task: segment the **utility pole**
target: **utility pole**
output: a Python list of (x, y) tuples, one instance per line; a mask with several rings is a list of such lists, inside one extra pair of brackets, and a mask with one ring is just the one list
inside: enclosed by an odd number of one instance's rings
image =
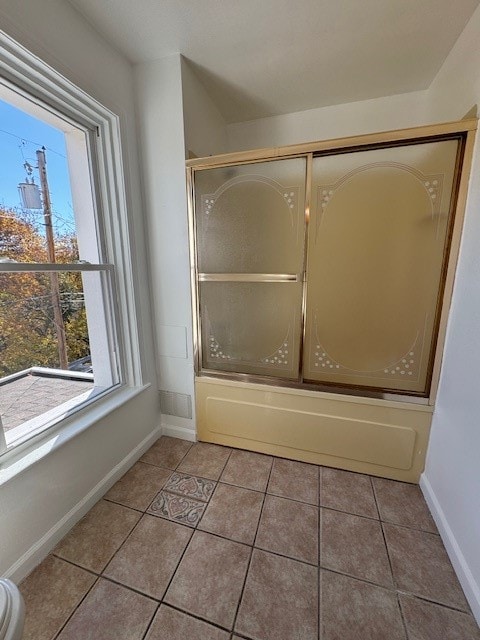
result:
[[(36, 151), (38, 167), (42, 192), (42, 198), (46, 236), (48, 262), (55, 263), (55, 253), (50, 196), (47, 178), (45, 150), (45, 146), (41, 150)], [(68, 369), (68, 363), (65, 328), (62, 314), (58, 273), (56, 272), (50, 272), (51, 294), (51, 298), (54, 316), (54, 322), (57, 339), (59, 361), (61, 369)]]

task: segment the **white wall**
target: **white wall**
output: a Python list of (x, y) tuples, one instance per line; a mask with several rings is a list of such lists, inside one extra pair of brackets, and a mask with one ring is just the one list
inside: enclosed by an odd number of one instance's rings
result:
[(69, 4), (62, 0), (43, 0), (39, 2), (19, 2), (15, 0), (1, 0), (0, 23), (4, 31), (91, 95), (120, 116), (131, 233), (134, 247), (134, 277), (137, 285), (138, 321), (142, 352), (142, 363), (145, 381), (154, 385), (68, 443), (53, 451), (39, 462), (0, 486), (0, 575), (6, 572), (19, 579), (47, 552), (57, 536), (81, 516), (84, 510), (106, 490), (121, 466), (134, 462), (130, 455), (140, 455), (142, 446), (158, 436), (158, 395), (155, 389), (155, 376), (147, 274), (141, 196), (137, 157), (133, 78), (131, 66), (118, 54), (101, 40), (97, 34)]
[[(450, 316), (439, 390), (433, 422), (425, 472), (421, 484), (468, 597), (477, 619), (480, 623), (480, 219), (480, 144), (477, 140), (471, 177), (465, 223)], [(430, 120), (451, 120), (460, 118), (480, 100), (480, 7), (475, 13), (445, 62), (428, 92), (428, 112)]]
[(222, 116), (187, 61), (179, 54), (137, 65), (135, 71), (138, 123), (140, 133), (142, 170), (148, 226), (149, 248), (152, 277), (152, 291), (156, 345), (156, 358), (159, 389), (190, 396), (192, 405), (192, 419), (169, 415), (162, 415), (162, 426), (165, 433), (191, 439), (195, 439), (194, 392), (194, 373), (191, 299), (185, 161), (189, 151), (200, 157), (223, 152), (226, 148), (226, 127)]
[[(158, 383), (160, 389), (190, 395), (193, 407), (194, 381), (192, 342), (192, 328), (187, 208), (185, 170), (185, 142), (183, 116), (181, 55), (174, 55), (160, 60), (137, 65), (135, 71), (142, 168), (148, 226), (149, 247), (152, 278), (152, 291), (155, 325)], [(194, 420), (163, 415), (164, 427), (168, 433), (192, 439), (195, 435)]]
[(181, 62), (183, 105), (186, 157), (188, 157), (188, 152), (192, 152), (198, 157), (220, 154), (227, 150), (227, 132), (225, 120), (186, 59), (182, 57)]
[(419, 91), (410, 93), (308, 110), (241, 123), (230, 124), (227, 128), (228, 142), (228, 151), (234, 151), (287, 145), (375, 132), (409, 127), (427, 123), (426, 102), (426, 91)]

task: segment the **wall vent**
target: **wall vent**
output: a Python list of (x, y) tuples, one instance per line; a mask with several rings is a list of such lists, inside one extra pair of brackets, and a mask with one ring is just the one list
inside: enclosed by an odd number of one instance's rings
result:
[(160, 390), (160, 403), (161, 413), (164, 414), (188, 419), (192, 419), (192, 407), (191, 396), (187, 394), (183, 394), (174, 392)]

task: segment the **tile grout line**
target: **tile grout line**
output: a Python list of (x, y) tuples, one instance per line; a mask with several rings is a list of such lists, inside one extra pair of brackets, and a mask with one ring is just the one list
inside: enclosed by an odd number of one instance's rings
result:
[[(141, 514), (138, 520), (128, 532), (125, 538), (117, 549), (115, 549), (101, 569), (98, 573), (93, 570), (74, 562), (71, 559), (69, 562), (96, 575), (101, 576), (107, 567), (137, 527), (141, 521), (145, 513), (128, 507), (123, 507), (138, 513), (142, 513)], [(56, 555), (52, 550), (51, 554), (60, 559), (69, 561), (57, 553)], [(103, 496), (102, 498), (95, 504), (99, 504), (103, 500)], [(63, 537), (62, 540), (68, 536), (70, 532)], [(84, 517), (88, 514), (91, 510), (84, 515)], [(109, 500), (109, 503), (114, 504), (118, 503), (111, 503)]]
[(267, 481), (265, 485), (265, 491), (263, 494), (263, 498), (262, 505), (256, 527), (254, 538), (251, 547), (250, 555), (243, 583), (232, 624), (232, 636), (235, 631), (238, 615), (242, 601), (251, 565), (256, 542), (264, 510), (268, 487), (270, 480), (273, 468), (274, 459), (272, 458)]
[[(389, 564), (393, 584), (396, 594), (398, 591), (398, 586), (396, 578), (394, 572), (393, 567), (393, 563), (390, 555), (390, 551), (388, 546), (384, 529), (382, 521), (380, 519), (380, 526), (385, 547)], [(375, 504), (380, 518), (380, 510), (374, 482), (372, 478), (370, 478)], [(398, 602), (398, 596), (397, 599)]]
[[(193, 537), (193, 531), (192, 534), (186, 545), (184, 550), (181, 555), (169, 581), (165, 589), (161, 599), (156, 610), (149, 623), (143, 635), (142, 636), (142, 640), (145, 640), (152, 626), (154, 620), (159, 610), (165, 596), (182, 559)], [(190, 451), (194, 445), (191, 445), (179, 461), (167, 480), (166, 481), (163, 486), (165, 485), (174, 473), (177, 471), (178, 467)], [(147, 508), (146, 513), (156, 499), (158, 495), (163, 489), (162, 487), (153, 499)], [(178, 526), (187, 526), (177, 522)], [(187, 528), (191, 530), (191, 527), (187, 527)], [(147, 514), (153, 516), (154, 518), (153, 514)]]
[(196, 620), (207, 624), (215, 628), (225, 632), (232, 635), (233, 631), (226, 627), (222, 627), (220, 624), (203, 617), (198, 614), (190, 612), (186, 609), (182, 609), (180, 606), (169, 603), (162, 600), (160, 603), (160, 605), (174, 610)]
[(406, 640), (409, 640), (410, 636), (408, 632), (408, 629), (406, 621), (403, 610), (401, 604), (399, 594), (397, 590), (396, 595), (397, 605), (399, 609), (402, 622), (405, 634), (405, 636)]
[(62, 557), (58, 555), (53, 551), (44, 559), (46, 559), (50, 556), (54, 557), (73, 566), (89, 573), (97, 578), (100, 577), (101, 574), (76, 563), (71, 560)]
[[(124, 546), (140, 523), (142, 522), (144, 515), (145, 517), (145, 512), (142, 512), (142, 514), (138, 520), (129, 532), (118, 548), (115, 550), (101, 570), (100, 575), (103, 576), (104, 572), (108, 566), (118, 553)], [(135, 512), (138, 513), (138, 511)]]
[(121, 506), (128, 508), (134, 511), (143, 515), (146, 513), (142, 510), (135, 507), (132, 507), (121, 502), (105, 497), (100, 498), (104, 500), (107, 502)]
[(217, 481), (215, 484), (215, 486), (211, 496), (206, 504), (205, 508), (200, 516), (199, 520), (198, 521), (195, 525), (195, 530), (202, 531), (204, 531), (202, 529), (198, 529), (198, 528), (202, 521), (208, 509), (208, 508), (216, 493), (219, 485), (220, 483)]
[(404, 595), (419, 600), (428, 604), (432, 604), (443, 608), (448, 610), (453, 611), (464, 614), (470, 616), (474, 621), (475, 619), (470, 609), (469, 610), (461, 609), (457, 607), (440, 602), (437, 600), (430, 599), (425, 596), (419, 595), (413, 592), (410, 592), (402, 589), (398, 589), (397, 591), (399, 595)]
[[(164, 519), (179, 525), (187, 527), (192, 533), (178, 561), (170, 579), (165, 589), (159, 604), (158, 610), (163, 603), (166, 606), (170, 606), (164, 600), (173, 581), (175, 576), (186, 553), (193, 539), (198, 523), (194, 527), (190, 527), (181, 523), (165, 518)], [(182, 473), (178, 468), (184, 459), (197, 443), (191, 446), (179, 462), (175, 468), (174, 472)], [(154, 616), (150, 622), (146, 630), (144, 635), (142, 636), (142, 640), (145, 640), (153, 622)], [(226, 465), (228, 460), (233, 450), (231, 450), (228, 456), (224, 466)], [(223, 471), (224, 467), (221, 468), (220, 475)], [(189, 474), (193, 476), (195, 474)], [(161, 517), (160, 515), (155, 517)], [(153, 502), (150, 504), (150, 507)]]
[(72, 611), (70, 615), (69, 615), (64, 623), (56, 633), (52, 636), (51, 640), (56, 640), (60, 635), (78, 610), (87, 597), (96, 585), (99, 583), (100, 577), (97, 575), (95, 580), (91, 586), (77, 604)]

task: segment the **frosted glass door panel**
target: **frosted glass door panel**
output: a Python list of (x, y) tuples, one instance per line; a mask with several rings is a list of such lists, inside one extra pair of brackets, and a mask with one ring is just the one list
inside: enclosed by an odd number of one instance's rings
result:
[(206, 369), (297, 379), (299, 367), (299, 353), (301, 326), (301, 306), (302, 284), (293, 282), (269, 283), (257, 282), (253, 283), (231, 282), (201, 282), (200, 287), (200, 303), (202, 323), (202, 365)]
[(197, 235), (197, 268), (200, 273), (303, 273), (304, 239), (304, 211), (306, 158), (300, 158), (205, 170), (195, 173), (195, 204)]
[(429, 366), (434, 346), (441, 278), (449, 228), (458, 144), (458, 140), (443, 141), (314, 158), (313, 171), (312, 215), (308, 241), (306, 339), (304, 351), (304, 380), (425, 393), (429, 382)]

